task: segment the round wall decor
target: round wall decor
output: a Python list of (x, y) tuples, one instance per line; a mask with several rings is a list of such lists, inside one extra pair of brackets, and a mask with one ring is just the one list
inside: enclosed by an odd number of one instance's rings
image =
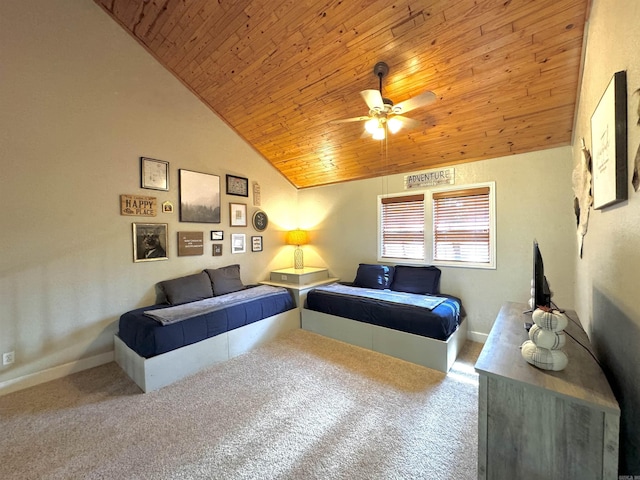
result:
[(268, 222), (268, 217), (266, 213), (261, 210), (257, 210), (253, 215), (252, 222), (254, 229), (258, 231), (263, 231), (267, 228)]

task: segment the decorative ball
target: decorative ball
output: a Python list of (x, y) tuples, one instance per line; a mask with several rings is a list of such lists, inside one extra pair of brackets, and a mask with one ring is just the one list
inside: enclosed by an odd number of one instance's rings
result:
[(568, 323), (567, 317), (562, 313), (556, 310), (538, 308), (533, 312), (532, 317), (534, 323), (543, 329), (555, 332), (561, 331), (565, 329)]
[(536, 324), (531, 326), (529, 333), (529, 338), (536, 346), (547, 349), (554, 350), (563, 348), (566, 342), (566, 335), (563, 331), (556, 332), (543, 329)]
[(537, 347), (532, 341), (528, 340), (521, 345), (521, 353), (523, 358), (529, 363), (541, 369), (546, 370), (559, 371), (564, 369), (568, 363), (568, 356), (561, 350), (551, 350), (539, 347)]

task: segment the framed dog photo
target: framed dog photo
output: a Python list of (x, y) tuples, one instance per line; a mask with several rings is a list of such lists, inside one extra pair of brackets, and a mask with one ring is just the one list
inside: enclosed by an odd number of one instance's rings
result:
[(143, 262), (163, 260), (169, 259), (167, 253), (168, 247), (168, 224), (164, 223), (133, 223), (133, 254), (134, 262)]

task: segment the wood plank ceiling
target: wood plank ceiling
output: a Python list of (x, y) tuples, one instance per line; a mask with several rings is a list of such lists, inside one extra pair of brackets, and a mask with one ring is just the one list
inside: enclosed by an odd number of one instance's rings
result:
[[(583, 36), (590, 0), (359, 0), (94, 0), (158, 60), (298, 188), (303, 188), (395, 173), (403, 173), (567, 145), (571, 139), (576, 98), (580, 77)], [(438, 96), (434, 103), (406, 114), (422, 123), (418, 128), (389, 135), (386, 142), (362, 137), (363, 122), (331, 124), (331, 120), (367, 115), (369, 110), (358, 92), (379, 87), (373, 68), (378, 61), (385, 61), (391, 69), (383, 84), (383, 95), (398, 103), (430, 89)]]

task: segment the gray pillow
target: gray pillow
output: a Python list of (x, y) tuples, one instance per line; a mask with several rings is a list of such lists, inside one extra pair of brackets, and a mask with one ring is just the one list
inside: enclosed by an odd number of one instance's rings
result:
[(169, 304), (176, 305), (209, 298), (213, 296), (213, 291), (209, 277), (203, 272), (187, 276), (165, 281), (159, 283), (160, 288)]
[(213, 292), (214, 296), (217, 296), (241, 290), (245, 288), (240, 277), (240, 265), (235, 264), (215, 269), (206, 269), (205, 271), (210, 278), (211, 283), (213, 287)]

